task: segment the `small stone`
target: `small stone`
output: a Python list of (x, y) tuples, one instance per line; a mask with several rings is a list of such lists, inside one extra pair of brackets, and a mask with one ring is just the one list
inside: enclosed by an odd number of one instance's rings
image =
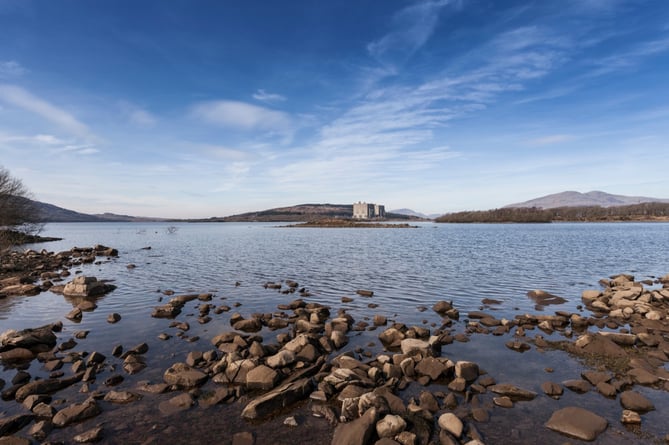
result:
[(298, 425), (298, 423), (295, 417), (294, 416), (290, 416), (285, 419), (283, 423), (284, 425), (292, 427), (297, 427)]
[(107, 322), (112, 324), (116, 323), (121, 320), (121, 315), (117, 313), (110, 313), (107, 318)]
[(387, 414), (384, 418), (377, 422), (376, 427), (377, 434), (381, 438), (387, 437), (391, 438), (395, 436), (406, 429), (407, 425), (406, 421), (400, 416), (391, 414)]
[(641, 416), (637, 412), (630, 410), (625, 409), (627, 410), (623, 410), (621, 418), (621, 423), (626, 424), (641, 424)]

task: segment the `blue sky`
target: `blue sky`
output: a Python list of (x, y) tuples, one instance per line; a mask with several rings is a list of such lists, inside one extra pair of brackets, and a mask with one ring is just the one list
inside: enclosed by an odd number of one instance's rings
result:
[(83, 212), (105, 212), (164, 217), (210, 217), (303, 203), (350, 203), (361, 200), (432, 213), (492, 208), (566, 190), (591, 191), (669, 198), (669, 2), (636, 0), (493, 1), (489, 0), (377, 1), (134, 1), (0, 0), (0, 164), (22, 179), (37, 199)]

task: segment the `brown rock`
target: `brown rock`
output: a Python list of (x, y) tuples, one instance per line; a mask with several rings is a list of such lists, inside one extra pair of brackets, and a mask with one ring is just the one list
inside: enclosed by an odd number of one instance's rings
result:
[(554, 412), (546, 424), (549, 429), (574, 438), (589, 441), (595, 440), (608, 426), (608, 422), (600, 416), (592, 412), (579, 407), (567, 407)]

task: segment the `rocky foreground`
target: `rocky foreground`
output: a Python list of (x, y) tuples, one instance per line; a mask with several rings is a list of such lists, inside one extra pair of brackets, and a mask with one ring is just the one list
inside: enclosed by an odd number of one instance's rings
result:
[[(61, 337), (62, 322), (0, 334), (0, 360), (5, 368), (18, 369), (11, 382), (0, 381), (1, 397), (15, 414), (0, 416), (0, 444), (58, 443), (65, 442), (118, 442), (101, 419), (107, 411), (129, 410), (134, 404), (155, 403), (163, 416), (222, 405), (237, 406), (246, 428), (232, 431), (216, 443), (249, 444), (257, 443), (255, 430), (278, 416), (300, 436), (301, 419), (292, 410), (307, 403), (312, 415), (321, 418), (328, 435), (317, 442), (389, 445), (500, 443), (487, 441), (480, 427), (496, 416), (513, 417), (514, 412), (543, 398), (560, 399), (566, 392), (601, 394), (601, 404), (617, 406), (620, 423), (640, 432), (639, 439), (664, 443), (665, 437), (643, 437), (644, 415), (656, 408), (639, 388), (669, 391), (669, 373), (665, 368), (669, 352), (669, 275), (643, 283), (626, 274), (601, 280), (601, 289), (582, 292), (583, 311), (576, 313), (558, 311), (552, 315), (521, 314), (503, 320), (484, 310), (462, 313), (449, 301), (439, 301), (431, 307), (442, 323), (412, 327), (379, 315), (357, 321), (344, 310), (335, 310), (312, 300), (308, 290), (292, 280), (263, 284), (267, 290), (291, 296), (272, 313), (242, 315), (225, 304), (216, 304), (212, 293), (171, 295), (167, 302), (154, 308), (151, 317), (162, 318), (188, 342), (189, 323), (181, 318), (184, 311), (194, 314), (201, 325), (222, 316), (230, 327), (211, 336), (208, 350), (192, 350), (161, 371), (162, 381), (131, 383), (131, 376), (147, 373), (149, 346), (140, 340), (134, 346), (111, 345), (108, 351), (87, 351), (85, 345), (86, 331), (77, 332), (70, 340)], [(113, 249), (100, 246), (55, 254), (30, 252), (3, 260), (4, 279), (0, 281), (0, 298), (16, 298), (49, 290), (77, 299), (78, 305), (65, 316), (72, 320), (95, 308), (92, 297), (115, 290), (105, 281), (81, 275), (65, 284), (60, 284), (78, 262), (95, 262), (118, 255)], [(519, 353), (531, 349), (568, 351), (593, 368), (560, 383), (546, 379), (539, 391), (517, 382), (497, 381), (494, 370), (485, 370), (476, 363), (442, 355), (452, 342), (467, 342), (473, 335), (509, 336), (506, 347)], [(614, 426), (596, 410), (575, 405), (554, 410), (537, 436), (556, 434), (577, 440), (596, 441)], [(384, 347), (380, 353), (350, 343), (355, 334), (368, 330)], [(527, 295), (539, 304), (559, 303), (561, 298), (536, 289)], [(360, 289), (357, 297), (370, 300), (369, 309), (374, 310), (373, 291)], [(117, 323), (122, 314), (109, 314), (108, 323)], [(40, 372), (25, 372), (36, 359)], [(511, 434), (503, 443), (523, 443)], [(494, 307), (496, 300), (483, 300), (484, 307)], [(172, 335), (162, 332), (160, 338), (168, 341)]]

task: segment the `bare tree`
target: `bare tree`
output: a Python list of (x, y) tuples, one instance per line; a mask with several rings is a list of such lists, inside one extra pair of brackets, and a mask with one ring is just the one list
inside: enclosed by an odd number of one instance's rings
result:
[(35, 235), (41, 231), (42, 227), (39, 210), (30, 198), (30, 194), (21, 181), (10, 174), (8, 170), (0, 166), (0, 248), (5, 247), (9, 244), (13, 244), (23, 236), (28, 235)]

